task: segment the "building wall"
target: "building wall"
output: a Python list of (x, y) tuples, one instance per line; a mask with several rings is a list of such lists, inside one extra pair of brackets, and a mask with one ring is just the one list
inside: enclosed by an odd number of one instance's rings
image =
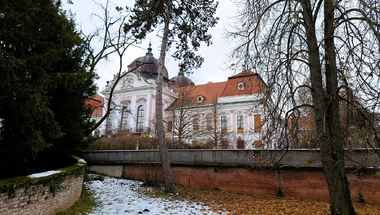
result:
[[(245, 149), (255, 149), (254, 141), (262, 140), (262, 133), (256, 133), (254, 127), (254, 123), (255, 123), (253, 115), (256, 114), (261, 115), (263, 111), (259, 110), (248, 112), (250, 106), (246, 104), (247, 105), (240, 105), (242, 104), (233, 106), (235, 105), (222, 106), (218, 107), (217, 122), (217, 126), (218, 135), (221, 135), (221, 117), (223, 112), (227, 117), (227, 133), (224, 133), (223, 136), (228, 139), (229, 144), (229, 148), (236, 149), (236, 143), (239, 138), (244, 140), (245, 144)], [(184, 140), (189, 143), (201, 141), (202, 142), (206, 142), (212, 138), (212, 133), (207, 130), (207, 116), (213, 113), (212, 107), (200, 107), (198, 108), (192, 108), (190, 112), (192, 116), (199, 115), (199, 131), (197, 132), (193, 131), (192, 119), (190, 119), (187, 134), (183, 136), (185, 136)], [(238, 133), (237, 118), (242, 114), (244, 122), (244, 133)], [(170, 118), (173, 120), (174, 117), (169, 117), (172, 115), (170, 111), (166, 111), (166, 121)], [(167, 131), (166, 135), (169, 137), (173, 136), (172, 132)], [(177, 116), (179, 115), (177, 110)]]

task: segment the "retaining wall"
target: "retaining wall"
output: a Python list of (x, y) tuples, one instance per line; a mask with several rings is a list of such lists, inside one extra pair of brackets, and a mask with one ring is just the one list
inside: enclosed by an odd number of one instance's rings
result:
[[(325, 178), (319, 159), (319, 152), (315, 150), (301, 150), (291, 151), (285, 154), (280, 154), (283, 152), (268, 150), (168, 150), (171, 161), (173, 178), (177, 184), (194, 187), (216, 189), (273, 196), (281, 194), (289, 197), (322, 200), (329, 200), (329, 195)], [(129, 179), (143, 180), (146, 170), (159, 161), (158, 151), (141, 150), (141, 151), (132, 150), (130, 151), (83, 151), (82, 156), (87, 160), (89, 169), (96, 172)], [(350, 185), (352, 201), (380, 204), (380, 176), (377, 176), (379, 163), (378, 150), (370, 152), (364, 149), (345, 153), (351, 157), (348, 163), (350, 168), (347, 168), (347, 175)], [(277, 168), (266, 168), (257, 164), (266, 164), (267, 160), (273, 159), (281, 155), (284, 159), (277, 163)]]
[[(319, 168), (285, 168), (280, 170), (264, 169), (255, 169), (223, 167), (201, 167), (179, 166), (171, 166), (173, 177), (176, 183), (185, 186), (201, 188), (214, 189), (273, 196), (282, 195), (288, 197), (300, 198), (329, 201), (329, 195), (327, 185), (323, 171)], [(374, 204), (380, 204), (380, 177), (376, 175), (374, 171), (361, 171), (359, 175), (348, 171), (347, 176), (350, 184), (351, 196), (352, 200), (356, 202), (362, 202)], [(122, 174), (122, 178), (143, 180), (146, 166), (125, 165)]]
[(2, 180), (0, 180), (0, 214), (5, 215), (11, 214), (40, 215), (50, 215), (66, 209), (72, 206), (80, 197), (82, 188), (84, 171), (87, 162), (79, 158), (75, 157), (78, 163), (69, 167), (46, 172), (47, 173), (35, 174), (28, 176), (18, 177)]
[[(230, 150), (220, 149), (192, 149), (190, 150), (172, 149), (168, 151), (171, 164), (212, 166), (216, 165), (231, 166), (261, 166), (265, 164), (275, 163), (276, 165), (283, 166), (306, 167), (322, 167), (321, 156), (319, 150), (311, 149), (302, 149), (285, 151), (283, 150), (244, 150), (234, 149)], [(160, 156), (158, 150), (84, 150), (81, 154), (88, 164), (124, 164), (147, 163), (160, 163)], [(345, 150), (346, 159), (345, 165), (349, 167), (371, 167), (380, 166), (380, 149), (371, 150), (365, 149)]]

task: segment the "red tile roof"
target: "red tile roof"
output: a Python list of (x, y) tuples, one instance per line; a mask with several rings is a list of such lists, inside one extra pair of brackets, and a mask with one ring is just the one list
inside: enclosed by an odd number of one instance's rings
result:
[[(236, 75), (235, 75), (228, 78), (227, 84), (223, 92), (222, 97), (228, 96), (245, 95), (253, 94), (258, 93), (262, 93), (265, 86), (265, 84), (262, 80), (260, 76), (256, 73), (247, 70)], [(244, 86), (244, 90), (238, 90), (238, 84), (243, 82)]]
[[(247, 70), (235, 75), (228, 78), (228, 81), (224, 82), (204, 84), (205, 85), (198, 85), (182, 88), (175, 88), (179, 93), (182, 90), (188, 91), (188, 96), (191, 101), (184, 106), (190, 106), (195, 107), (200, 106), (209, 105), (213, 104), (214, 99), (219, 97), (230, 96), (243, 95), (250, 94), (261, 93), (263, 89), (266, 85), (258, 74)], [(181, 101), (180, 103), (181, 97), (168, 108), (179, 108)], [(197, 96), (204, 96), (204, 101), (200, 103), (197, 102)], [(238, 83), (244, 83), (244, 90), (238, 90)]]
[(247, 70), (244, 71), (228, 78), (229, 79), (231, 79), (241, 77), (245, 77), (250, 75), (254, 75), (258, 74), (251, 71)]
[[(188, 96), (191, 101), (189, 105), (186, 106), (200, 106), (209, 105), (213, 104), (214, 99), (220, 97), (225, 87), (227, 82), (221, 82), (217, 83), (211, 83), (202, 85), (198, 85), (180, 88), (175, 89), (179, 92), (182, 90), (188, 91)], [(172, 104), (170, 108), (175, 108), (179, 107), (179, 102), (177, 102), (181, 99), (180, 97), (177, 101)], [(196, 98), (199, 96), (203, 96), (204, 98), (203, 102), (199, 103), (198, 103)]]
[(87, 100), (86, 104), (90, 105), (94, 110), (93, 111), (92, 116), (102, 116), (103, 108), (103, 97), (97, 94), (95, 94), (95, 95)]

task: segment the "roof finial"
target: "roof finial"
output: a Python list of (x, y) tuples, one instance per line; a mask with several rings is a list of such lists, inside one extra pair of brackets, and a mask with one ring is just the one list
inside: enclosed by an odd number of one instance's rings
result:
[(152, 52), (151, 52), (152, 50), (151, 45), (151, 41), (149, 44), (149, 48), (147, 49), (148, 51), (146, 54), (146, 56), (153, 56)]
[(181, 68), (178, 74), (178, 76), (184, 76), (184, 72), (183, 72), (182, 68)]

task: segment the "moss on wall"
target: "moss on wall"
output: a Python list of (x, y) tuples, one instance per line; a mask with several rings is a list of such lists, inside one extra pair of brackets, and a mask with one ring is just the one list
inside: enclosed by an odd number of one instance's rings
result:
[(67, 177), (72, 176), (77, 177), (84, 174), (84, 170), (87, 164), (84, 160), (76, 156), (72, 156), (77, 160), (77, 163), (68, 167), (57, 169), (55, 169), (56, 173), (46, 176), (36, 178), (32, 178), (28, 176), (22, 176), (1, 180), (0, 181), (0, 193), (4, 193), (7, 192), (10, 198), (14, 197), (15, 190), (21, 188), (25, 188), (25, 192), (31, 185), (38, 185), (49, 186), (54, 196), (57, 191), (64, 189), (65, 188), (60, 186), (61, 183), (66, 180)]

